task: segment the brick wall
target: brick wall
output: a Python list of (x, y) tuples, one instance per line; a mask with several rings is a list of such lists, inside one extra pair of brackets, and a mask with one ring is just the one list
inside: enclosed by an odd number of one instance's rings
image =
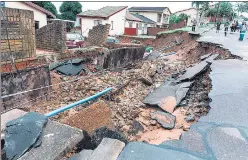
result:
[(184, 20), (182, 21), (181, 22), (170, 25), (169, 30), (172, 30), (184, 27), (186, 24), (186, 22)]
[(133, 37), (127, 36), (123, 35), (125, 36), (118, 36), (117, 40), (118, 39), (119, 39), (121, 43), (130, 43), (134, 40), (140, 41), (142, 45), (149, 46), (153, 44), (154, 42), (153, 43), (154, 39), (152, 38), (147, 38)]
[(164, 28), (150, 27), (148, 27), (147, 30), (147, 34), (151, 36), (156, 36), (158, 32), (166, 31), (170, 29)]
[[(10, 73), (2, 73), (1, 78), (1, 86), (2, 96), (12, 94), (23, 91), (38, 88), (52, 84), (51, 83), (50, 73), (48, 67), (49, 66), (39, 66), (41, 67), (32, 68)], [(36, 98), (42, 96), (46, 95), (49, 91), (50, 88), (45, 88), (43, 89), (26, 93), (6, 98), (3, 99), (3, 110), (7, 110), (18, 105), (21, 105), (18, 107), (28, 107), (32, 105), (40, 99), (36, 100)], [(35, 100), (33, 101), (27, 104), (27, 102), (31, 100)], [(47, 97), (42, 97), (45, 98)]]
[(105, 69), (108, 68), (112, 69), (125, 66), (129, 64), (134, 63), (139, 60), (143, 58), (145, 51), (145, 47), (141, 46), (137, 47), (128, 47), (112, 49), (105, 51), (105, 52), (101, 57), (99, 54), (98, 59), (99, 65)]
[(34, 15), (33, 11), (17, 9), (9, 8), (2, 8), (3, 12), (3, 16), (1, 16), (1, 49), (1, 53), (2, 61), (7, 61), (11, 60), (12, 55), (15, 60), (20, 59), (32, 57), (36, 56), (35, 55), (35, 36), (34, 19)]
[(156, 36), (158, 32), (169, 31), (167, 30), (172, 30), (184, 27), (186, 24), (186, 22), (185, 21), (181, 21), (181, 22), (173, 24), (170, 25), (168, 29), (166, 28), (149, 27), (147, 29), (147, 34), (152, 36)]
[(106, 42), (109, 32), (110, 26), (110, 24), (105, 24), (107, 25), (99, 25), (95, 26), (91, 29), (90, 29), (88, 34), (87, 43), (86, 45), (89, 46), (100, 46)]
[(36, 38), (36, 44), (37, 48), (62, 53), (66, 50), (66, 23), (64, 22), (59, 21), (55, 21), (52, 23), (48, 24), (45, 26), (35, 31)]

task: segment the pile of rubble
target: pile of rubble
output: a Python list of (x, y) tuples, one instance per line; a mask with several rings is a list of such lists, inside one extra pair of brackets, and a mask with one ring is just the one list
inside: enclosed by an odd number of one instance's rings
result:
[[(150, 54), (142, 61), (125, 67), (112, 70), (100, 70), (96, 73), (92, 73), (82, 76), (69, 77), (58, 75), (56, 72), (51, 74), (53, 83), (58, 83), (66, 81), (73, 81), (70, 83), (65, 83), (59, 86), (53, 86), (54, 93), (50, 95), (49, 100), (36, 106), (31, 107), (31, 111), (36, 111), (40, 113), (46, 113), (94, 94), (109, 87), (113, 87), (113, 91), (109, 94), (101, 98), (105, 107), (95, 107), (95, 110), (104, 116), (101, 116), (102, 124), (121, 132), (125, 134), (128, 140), (133, 141), (146, 141), (150, 143), (158, 144), (168, 139), (178, 139), (183, 131), (188, 130), (191, 124), (197, 121), (198, 117), (207, 113), (209, 109), (208, 105), (209, 101), (208, 97), (208, 93), (211, 87), (208, 75), (209, 71), (208, 69), (209, 65), (206, 61), (206, 57), (210, 63), (215, 57), (211, 58), (210, 54), (201, 58), (201, 55), (206, 53), (203, 47), (198, 43), (194, 41), (184, 40), (179, 49), (177, 52), (164, 54), (155, 51)], [(90, 124), (87, 117), (94, 117), (91, 109), (84, 109), (96, 101), (92, 101), (87, 104), (82, 105), (64, 112), (54, 117), (55, 120), (71, 125), (75, 124), (76, 128), (85, 128), (85, 126), (89, 126), (89, 133), (95, 129), (86, 124)], [(147, 97), (157, 93), (161, 98), (161, 102), (151, 103), (147, 101)], [(82, 113), (85, 115), (84, 122), (81, 123), (69, 122), (65, 119), (78, 119)], [(161, 88), (167, 89), (166, 95), (159, 94)], [(188, 67), (196, 68), (198, 74), (193, 74), (194, 70)], [(111, 115), (108, 110), (101, 112), (99, 110), (110, 108)], [(193, 45), (189, 46), (185, 45), (185, 42), (189, 42)], [(201, 61), (193, 67), (192, 64)], [(89, 119), (93, 122), (97, 122), (97, 120)], [(97, 124), (95, 127), (99, 127)]]

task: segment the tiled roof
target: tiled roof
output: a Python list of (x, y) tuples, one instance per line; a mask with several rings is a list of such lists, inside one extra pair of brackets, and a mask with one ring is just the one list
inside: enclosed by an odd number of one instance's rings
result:
[(78, 14), (78, 16), (85, 17), (96, 17), (107, 18), (125, 9), (126, 8), (128, 7), (126, 6), (107, 6), (105, 7), (104, 7), (98, 10), (89, 10)]
[(136, 13), (137, 14), (131, 14), (136, 17), (137, 17), (137, 18), (142, 20), (143, 22), (152, 24), (157, 23), (148, 18), (142, 15), (140, 15)]
[(140, 19), (128, 12), (126, 15), (126, 20), (135, 21), (142, 22), (142, 20)]
[(129, 11), (143, 11), (150, 12), (148, 11), (153, 12), (164, 12), (162, 11), (166, 9), (167, 8), (168, 8), (169, 12), (170, 11), (168, 7), (136, 7), (133, 7), (129, 8)]
[(23, 0), (23, 3), (27, 4), (27, 5), (32, 7), (44, 13), (53, 18), (57, 18), (56, 17), (54, 14), (47, 10), (31, 2), (24, 2)]

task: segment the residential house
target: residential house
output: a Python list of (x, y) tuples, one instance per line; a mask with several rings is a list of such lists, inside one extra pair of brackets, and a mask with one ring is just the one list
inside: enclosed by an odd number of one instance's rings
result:
[(95, 26), (101, 24), (105, 25), (106, 24), (110, 24), (110, 31), (109, 35), (120, 35), (124, 34), (125, 23), (126, 11), (127, 6), (107, 6), (97, 10), (89, 10), (81, 13), (76, 16), (80, 18), (79, 21), (81, 21), (81, 31), (83, 35), (83, 36), (88, 37), (88, 35), (89, 29), (92, 29), (94, 25)]
[(129, 33), (131, 32), (132, 35), (138, 35), (147, 34), (147, 27), (154, 27), (156, 26), (156, 22), (155, 22), (144, 16), (140, 15), (136, 13), (137, 14), (132, 14), (128, 12), (126, 16), (125, 30), (125, 34), (130, 35)]
[(49, 11), (48, 11), (41, 7), (31, 2), (21, 1), (8, 1), (6, 2), (5, 3), (5, 7), (9, 8), (13, 8), (27, 10), (33, 11), (34, 13), (35, 29), (38, 29), (46, 25), (47, 25), (49, 17), (50, 18), (56, 18), (56, 16)]
[(187, 24), (185, 25), (190, 26), (194, 25), (192, 23), (192, 22), (195, 18), (196, 20), (197, 10), (196, 8), (189, 8), (187, 9), (181, 10), (174, 13), (177, 17), (178, 16), (181, 14), (185, 14), (189, 16), (188, 21), (187, 19)]
[(166, 27), (169, 25), (169, 17), (171, 14), (171, 12), (168, 7), (132, 7), (128, 9), (130, 13), (138, 13), (140, 15), (144, 16), (153, 21), (156, 22), (157, 27), (161, 28)]

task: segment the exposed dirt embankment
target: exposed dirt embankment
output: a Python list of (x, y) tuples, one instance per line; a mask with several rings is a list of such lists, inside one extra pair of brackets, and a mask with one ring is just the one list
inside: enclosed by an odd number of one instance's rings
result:
[[(166, 130), (158, 123), (150, 118), (151, 111), (159, 110), (159, 108), (147, 106), (143, 102), (144, 98), (155, 88), (159, 87), (167, 79), (180, 77), (185, 71), (185, 69), (199, 62), (201, 56), (211, 53), (216, 53), (220, 54), (219, 59), (235, 58), (227, 51), (215, 45), (199, 43), (186, 32), (179, 32), (158, 37), (156, 40), (145, 41), (158, 50), (163, 49), (172, 43), (181, 42), (163, 51), (163, 55), (169, 52), (176, 52), (176, 54), (167, 57), (159, 58), (150, 61), (143, 60), (131, 66), (114, 71), (101, 71), (97, 74), (87, 75), (83, 78), (75, 82), (64, 84), (56, 88), (50, 100), (40, 103), (35, 106), (31, 107), (30, 111), (37, 111), (41, 113), (45, 113), (65, 105), (77, 101), (94, 94), (108, 87), (113, 87), (115, 94), (102, 98), (105, 102), (104, 106), (92, 106), (86, 109), (89, 105), (87, 104), (71, 109), (54, 117), (55, 120), (89, 131), (91, 133), (97, 128), (105, 125), (110, 126), (118, 131), (122, 132), (131, 141), (145, 141), (154, 144), (158, 144), (166, 140), (173, 139), (179, 139), (181, 133), (189, 129), (191, 124), (197, 121), (199, 117), (205, 114), (209, 111), (209, 103), (208, 94), (211, 88), (210, 78), (208, 76), (210, 70), (206, 71), (194, 78), (195, 82), (185, 98), (172, 114), (176, 117), (175, 127), (170, 130)], [(73, 77), (64, 77), (52, 72), (53, 82), (56, 83), (75, 78)], [(99, 121), (104, 122), (99, 125), (95, 125), (91, 123), (100, 123)], [(81, 117), (83, 120), (78, 121)], [(110, 110), (106, 109), (107, 106)]]

